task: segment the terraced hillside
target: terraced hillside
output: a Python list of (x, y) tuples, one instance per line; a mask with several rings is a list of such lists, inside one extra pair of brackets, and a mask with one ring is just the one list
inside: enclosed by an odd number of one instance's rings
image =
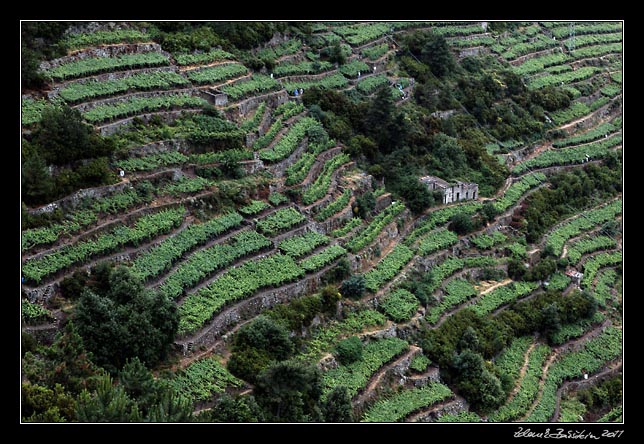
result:
[[(621, 422), (623, 341), (622, 174), (623, 141), (622, 22), (405, 22), (319, 22), (284, 28), (247, 46), (236, 41), (230, 27), (165, 28), (148, 23), (94, 23), (71, 26), (58, 43), (64, 55), (40, 61), (41, 86), (22, 89), (23, 142), (21, 260), (23, 421), (388, 422)], [(416, 179), (427, 174), (479, 185), (477, 197), (445, 204)], [(74, 145), (53, 143), (62, 134)]]

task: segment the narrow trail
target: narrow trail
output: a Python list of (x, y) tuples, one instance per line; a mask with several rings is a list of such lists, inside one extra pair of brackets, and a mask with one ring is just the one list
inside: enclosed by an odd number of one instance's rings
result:
[[(572, 127), (576, 127), (579, 124), (581, 124), (590, 119), (594, 119), (599, 114), (601, 116), (610, 104), (610, 103), (594, 111), (589, 114), (583, 116), (570, 122), (557, 127), (557, 129), (562, 130), (566, 130)], [(611, 119), (607, 118), (599, 119), (600, 120), (596, 123), (599, 124)]]
[[(509, 188), (514, 182), (514, 180), (512, 176), (510, 176), (505, 179), (504, 184), (494, 195), (494, 199), (499, 199), (497, 198), (503, 197)], [(516, 180), (520, 180), (520, 177), (516, 179)]]
[(516, 66), (523, 64), (526, 61), (537, 57), (553, 53), (560, 49), (562, 47), (557, 47), (555, 48), (549, 48), (542, 50), (529, 53), (515, 58), (507, 62), (511, 65)]
[[(185, 356), (182, 356), (178, 361), (167, 369), (173, 373), (186, 368), (196, 361), (206, 358), (215, 354), (215, 350), (223, 344), (223, 341), (219, 341), (214, 343), (210, 346), (198, 352), (195, 352)], [(226, 349), (226, 354), (225, 363), (230, 357), (230, 351)]]
[(216, 90), (229, 85), (237, 83), (242, 82), (251, 78), (252, 76), (251, 72), (246, 72), (248, 73), (241, 76), (226, 79), (220, 82), (214, 83), (199, 84), (196, 87), (201, 90)]
[(342, 146), (336, 146), (318, 154), (314, 162), (306, 176), (303, 181), (298, 184), (293, 185), (285, 188), (305, 188), (313, 183), (316, 179), (322, 169), (325, 162), (333, 157), (338, 154), (342, 152)]
[[(607, 114), (604, 112), (610, 104), (610, 103), (595, 111), (571, 122), (559, 126), (555, 129), (562, 131), (566, 131), (591, 119), (593, 125), (578, 132), (580, 134), (590, 131), (597, 126), (610, 121), (616, 116), (616, 113)], [(549, 141), (540, 144), (519, 162), (514, 162), (513, 166), (521, 164), (533, 158), (546, 151), (557, 150), (560, 148), (553, 148), (553, 142)], [(598, 142), (595, 139), (594, 141), (573, 145), (576, 147)], [(543, 169), (533, 169), (533, 171), (540, 171)], [(577, 134), (574, 130), (572, 133)], [(571, 148), (572, 146), (565, 148)]]
[[(172, 274), (189, 260), (191, 256), (197, 253), (211, 248), (215, 246), (224, 244), (233, 237), (242, 233), (253, 230), (247, 225), (243, 225), (232, 230), (229, 230), (221, 235), (209, 240), (205, 243), (198, 246), (185, 253), (182, 257), (175, 261), (169, 269), (150, 279), (145, 282), (145, 286), (148, 288), (160, 287), (167, 279)], [(248, 255), (239, 258), (229, 266), (234, 266), (237, 262), (245, 259)], [(262, 250), (256, 253), (259, 254), (266, 250)]]
[(204, 64), (183, 65), (183, 66), (178, 65), (178, 71), (183, 73), (207, 68), (235, 63), (238, 63), (232, 59), (225, 59), (223, 60), (217, 60)]
[[(548, 231), (543, 234), (538, 242), (532, 245), (538, 249), (543, 250), (547, 242), (549, 236), (554, 232), (559, 229), (563, 226), (581, 217), (586, 217), (582, 215), (582, 214), (605, 207), (622, 198), (619, 194), (618, 196), (609, 198), (608, 200), (603, 201), (598, 204), (591, 207), (586, 208), (558, 222), (553, 226), (548, 229)], [(588, 230), (593, 232), (594, 229)], [(584, 231), (585, 234), (587, 231)], [(570, 240), (569, 238), (567, 242)]]
[(375, 390), (380, 384), (383, 378), (388, 372), (390, 370), (404, 361), (411, 358), (412, 356), (421, 351), (420, 347), (414, 345), (410, 345), (409, 350), (394, 360), (383, 366), (374, 374), (373, 374), (368, 383), (365, 387), (353, 400), (354, 403), (361, 405), (370, 398)]
[(507, 399), (505, 404), (510, 403), (519, 391), (523, 382), (528, 367), (530, 355), (537, 344), (536, 342), (532, 342), (526, 351), (524, 355), (524, 361), (519, 373), (519, 375), (515, 383), (515, 385)]
[(82, 263), (69, 266), (51, 275), (42, 282), (36, 286), (32, 286), (27, 284), (22, 284), (23, 289), (27, 291), (35, 290), (46, 287), (58, 284), (75, 270), (82, 268), (88, 269), (93, 267), (100, 262), (111, 261), (117, 262), (119, 258), (126, 257), (132, 257), (157, 245), (170, 237), (174, 236), (178, 232), (186, 228), (190, 225), (190, 220), (186, 216), (179, 227), (172, 229), (169, 233), (157, 235), (150, 241), (136, 247), (130, 246), (126, 246), (114, 253), (102, 254), (95, 257)]
[(294, 123), (304, 117), (305, 113), (303, 112), (291, 117), (285, 121), (282, 121), (282, 128), (276, 133), (274, 137), (267, 146), (261, 149), (260, 151), (271, 151), (274, 147), (291, 128)]
[(537, 395), (531, 406), (525, 414), (516, 421), (519, 422), (524, 422), (533, 412), (540, 403), (543, 395), (543, 391), (550, 366), (563, 354), (577, 348), (589, 339), (598, 335), (602, 332), (605, 327), (612, 325), (611, 320), (606, 320), (600, 325), (586, 332), (580, 337), (574, 340), (553, 348), (544, 366), (539, 383), (539, 387)]
[[(154, 93), (154, 97), (163, 96), (171, 96), (186, 93), (193, 93), (200, 88), (197, 86), (191, 85), (186, 87), (178, 88), (161, 89), (150, 91), (141, 91), (125, 92), (120, 95), (113, 95), (109, 97), (84, 102), (73, 106), (74, 109), (78, 109), (82, 108), (84, 113), (100, 106), (121, 103), (134, 98), (142, 98), (149, 97)], [(146, 112), (144, 111), (136, 115), (146, 114)], [(96, 122), (100, 124), (104, 122)]]
[[(485, 293), (479, 293), (479, 294), (459, 305), (443, 313), (435, 324), (433, 324), (433, 328), (439, 328), (455, 313), (467, 307), (476, 303)], [(492, 286), (487, 292), (493, 291), (495, 289), (503, 285), (506, 285), (513, 281), (510, 279), (506, 279), (504, 284), (499, 283)]]
[(615, 374), (622, 369), (622, 361), (621, 359), (617, 361), (609, 363), (605, 369), (598, 373), (594, 374), (587, 379), (580, 381), (566, 381), (563, 385), (559, 387), (556, 393), (556, 402), (554, 412), (550, 419), (554, 422), (560, 422), (561, 404), (562, 396), (571, 386), (574, 387), (578, 386), (583, 383), (585, 385), (591, 385), (596, 384), (606, 377)]
[(94, 125), (100, 134), (104, 135), (108, 134), (112, 134), (116, 131), (109, 132), (110, 128), (117, 128), (135, 120), (143, 118), (150, 119), (155, 116), (165, 116), (163, 117), (172, 116), (179, 117), (187, 113), (201, 113), (204, 109), (201, 107), (174, 107), (166, 110), (150, 111), (145, 111), (135, 115), (121, 117), (105, 122), (100, 122)]
[(246, 323), (253, 319), (245, 319), (236, 321), (230, 329), (229, 325), (225, 325), (218, 329), (213, 331), (214, 326), (219, 319), (229, 319), (232, 312), (237, 312), (241, 307), (261, 301), (264, 297), (279, 291), (286, 291), (302, 284), (303, 279), (317, 279), (336, 265), (334, 262), (313, 273), (305, 274), (304, 278), (290, 283), (285, 284), (277, 288), (266, 288), (259, 291), (247, 298), (228, 306), (223, 310), (215, 314), (210, 321), (193, 333), (175, 340), (175, 345), (184, 346), (191, 342), (197, 342), (208, 334), (219, 336), (215, 340), (208, 344), (208, 348), (214, 342), (220, 340), (223, 334), (229, 335)]
[(539, 404), (541, 400), (543, 394), (543, 390), (546, 380), (548, 373), (550, 367), (558, 356), (557, 351), (552, 351), (543, 368), (539, 382), (539, 388), (536, 396), (531, 406), (524, 415), (516, 420), (516, 422), (525, 422), (526, 418), (528, 418)]
[(356, 164), (353, 162), (348, 162), (341, 165), (333, 171), (331, 176), (331, 180), (327, 188), (327, 192), (320, 198), (308, 205), (300, 207), (300, 211), (308, 213), (315, 209), (319, 209), (327, 203), (332, 202), (333, 198), (333, 190), (337, 189), (341, 175), (347, 170), (353, 168)]
[(153, 66), (114, 71), (107, 73), (102, 73), (89, 75), (82, 77), (57, 81), (52, 84), (53, 88), (45, 90), (50, 93), (56, 90), (59, 91), (73, 84), (82, 84), (102, 81), (106, 75), (109, 75), (110, 79), (116, 80), (133, 76), (137, 74), (160, 72), (175, 72), (179, 70), (172, 65), (161, 65), (157, 66)]
[[(198, 193), (180, 197), (164, 196), (158, 197), (150, 203), (142, 206), (138, 206), (131, 210), (86, 231), (74, 235), (61, 246), (57, 240), (56, 245), (22, 257), (22, 262), (40, 257), (59, 250), (67, 245), (81, 242), (92, 237), (92, 235), (113, 225), (123, 224), (128, 226), (128, 220), (139, 215), (139, 213), (147, 214), (157, 212), (149, 210), (163, 209), (192, 202), (197, 199), (209, 196), (216, 192), (211, 187)], [(195, 216), (187, 214), (179, 227), (172, 229), (169, 233), (156, 236), (149, 242), (145, 242), (136, 247), (126, 247), (113, 254), (101, 255), (83, 263), (82, 267), (89, 267), (99, 261), (112, 260), (117, 257), (139, 253), (155, 246), (164, 240), (175, 235), (195, 221)], [(47, 279), (42, 283), (36, 286), (27, 284), (22, 285), (27, 289), (32, 290), (57, 283), (67, 275), (67, 271), (61, 270), (62, 276), (57, 275), (52, 279)], [(158, 171), (155, 175), (164, 173)]]
[[(393, 277), (374, 293), (363, 296), (360, 300), (361, 303), (365, 303), (382, 296), (397, 282), (399, 276), (403, 275), (413, 266), (414, 258), (412, 257), (407, 264), (398, 271)], [(372, 269), (388, 255), (400, 243), (390, 242), (382, 249), (381, 248), (380, 256), (366, 261), (366, 268), (363, 263), (361, 267), (362, 273), (365, 273)], [(379, 239), (382, 234), (387, 232), (389, 227), (391, 227), (397, 224), (396, 220), (391, 222), (381, 230), (381, 234), (372, 242), (357, 253), (359, 255), (361, 252), (366, 250), (375, 243), (379, 242)], [(409, 233), (413, 227), (413, 223), (411, 221), (407, 221), (399, 233), (400, 238), (404, 238)]]
[[(292, 229), (273, 237), (268, 237), (268, 239), (272, 241), (272, 246), (268, 247), (257, 252), (246, 255), (235, 260), (234, 262), (222, 269), (217, 270), (200, 281), (198, 284), (191, 287), (185, 291), (186, 296), (197, 293), (202, 289), (208, 286), (223, 275), (229, 272), (232, 268), (236, 268), (245, 263), (249, 263), (255, 260), (277, 253), (278, 249), (278, 245), (280, 241), (307, 226), (307, 225), (295, 227)], [(242, 229), (236, 232), (229, 234), (228, 238), (243, 231)], [(210, 246), (221, 243), (216, 239)], [(183, 300), (183, 298), (178, 300), (179, 306)]]
[(456, 394), (452, 394), (448, 399), (432, 405), (427, 408), (424, 408), (406, 417), (404, 420), (405, 423), (415, 423), (419, 422), (419, 419), (428, 417), (435, 413), (453, 406), (455, 410), (460, 410), (459, 407), (466, 404), (466, 402), (464, 398)]
[(485, 295), (502, 286), (506, 286), (512, 282), (512, 279), (508, 278), (507, 278), (488, 287), (484, 290), (479, 293), (479, 295)]

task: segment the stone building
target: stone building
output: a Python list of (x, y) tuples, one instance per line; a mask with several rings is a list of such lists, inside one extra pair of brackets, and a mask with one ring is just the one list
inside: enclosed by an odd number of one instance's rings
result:
[(215, 105), (218, 106), (223, 106), (227, 104), (228, 102), (228, 98), (227, 94), (219, 92), (218, 91), (215, 95)]
[(443, 198), (443, 204), (447, 204), (464, 200), (475, 200), (478, 195), (478, 184), (474, 183), (457, 181), (451, 184), (440, 178), (433, 176), (425, 176), (420, 178), (420, 181), (426, 185), (430, 191), (440, 191)]
[(225, 106), (228, 102), (228, 98), (227, 94), (217, 89), (213, 88), (203, 89), (202, 88), (201, 92), (210, 103), (214, 103), (215, 106)]

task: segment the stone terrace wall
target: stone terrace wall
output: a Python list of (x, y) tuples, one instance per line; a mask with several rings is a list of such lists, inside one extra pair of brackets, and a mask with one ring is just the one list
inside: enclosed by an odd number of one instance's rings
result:
[(172, 151), (177, 151), (185, 153), (188, 151), (189, 147), (186, 141), (182, 139), (170, 139), (168, 140), (158, 141), (135, 147), (129, 150), (129, 157), (142, 157), (155, 154), (171, 152)]
[(29, 215), (36, 215), (46, 213), (50, 213), (54, 211), (58, 208), (74, 208), (85, 199), (99, 199), (122, 191), (132, 185), (126, 182), (122, 182), (117, 184), (92, 188), (81, 189), (73, 194), (56, 201), (48, 204), (42, 207), (32, 209), (28, 209)]
[(76, 52), (70, 55), (49, 61), (45, 61), (40, 64), (40, 70), (50, 69), (68, 63), (87, 58), (95, 58), (116, 57), (125, 54), (129, 54), (153, 52), (159, 52), (169, 57), (171, 55), (163, 50), (159, 44), (150, 42), (146, 43), (139, 43), (103, 46), (84, 49)]
[(130, 123), (135, 119), (140, 119), (147, 124), (152, 118), (157, 116), (162, 119), (163, 122), (167, 123), (171, 123), (176, 119), (182, 115), (182, 113), (194, 113), (201, 112), (201, 108), (189, 109), (183, 108), (185, 109), (181, 109), (170, 111), (161, 111), (142, 114), (125, 118), (99, 127), (101, 135), (108, 136), (116, 133), (120, 131), (122, 127)]
[(174, 65), (168, 65), (170, 66), (151, 67), (127, 70), (128, 71), (118, 71), (95, 75), (90, 76), (77, 79), (71, 79), (67, 81), (60, 82), (55, 84), (50, 91), (47, 92), (47, 95), (50, 100), (58, 96), (61, 89), (70, 84), (81, 84), (98, 81), (99, 82), (114, 80), (123, 79), (144, 73), (167, 72), (178, 72), (178, 67)]
[(184, 88), (178, 88), (170, 90), (159, 90), (145, 91), (128, 94), (109, 97), (79, 104), (73, 107), (83, 113), (100, 106), (117, 104), (127, 102), (133, 99), (154, 98), (166, 96), (185, 95), (197, 96), (197, 88), (193, 87), (188, 87)]
[(241, 302), (229, 308), (216, 316), (215, 320), (198, 336), (194, 338), (190, 338), (190, 342), (183, 342), (175, 343), (176, 347), (187, 353), (189, 348), (195, 350), (201, 347), (207, 347), (213, 344), (227, 332), (237, 325), (258, 315), (267, 309), (279, 304), (288, 302), (294, 299), (315, 292), (321, 283), (321, 277), (330, 267), (326, 267), (315, 274), (306, 277), (294, 283), (272, 290), (264, 291), (257, 295)]

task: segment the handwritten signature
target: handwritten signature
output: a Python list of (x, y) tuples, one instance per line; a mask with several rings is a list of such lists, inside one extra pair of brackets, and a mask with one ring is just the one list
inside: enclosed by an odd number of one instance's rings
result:
[(619, 438), (623, 434), (623, 430), (617, 430), (613, 431), (607, 430), (603, 430), (599, 436), (592, 432), (584, 430), (566, 430), (562, 428), (558, 428), (553, 431), (549, 428), (542, 432), (535, 432), (528, 428), (519, 427), (517, 431), (513, 434), (515, 438), (532, 438), (555, 439), (590, 439), (613, 438)]

